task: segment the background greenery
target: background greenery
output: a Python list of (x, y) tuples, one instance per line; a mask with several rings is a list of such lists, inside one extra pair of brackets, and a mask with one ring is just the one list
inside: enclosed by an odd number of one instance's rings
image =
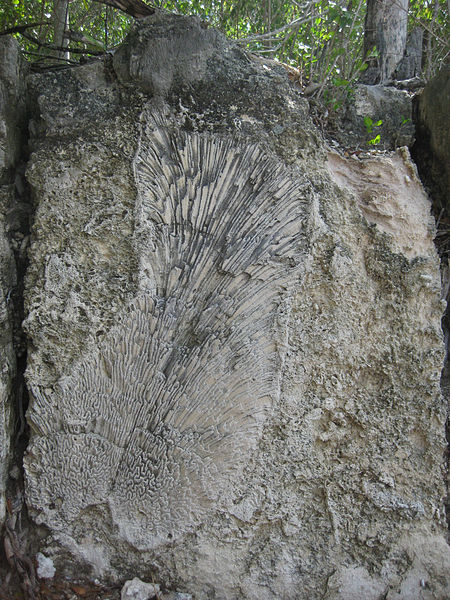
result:
[[(336, 86), (348, 86), (359, 77), (365, 65), (362, 53), (366, 0), (156, 0), (146, 3), (177, 13), (198, 15), (209, 24), (220, 29), (252, 51), (284, 62), (298, 69), (297, 75), (303, 85), (312, 82), (331, 83)], [(125, 37), (133, 19), (119, 10), (92, 0), (69, 0), (68, 17), (70, 32), (69, 47), (74, 50), (63, 56), (52, 48), (53, 40), (52, 16), (55, 0), (3, 0), (0, 15), (0, 32), (26, 24), (38, 23), (16, 34), (26, 55), (36, 69), (66, 62), (78, 62), (82, 57), (113, 49)], [(450, 58), (450, 0), (410, 0), (409, 27), (422, 26), (425, 32), (423, 78), (429, 79)]]

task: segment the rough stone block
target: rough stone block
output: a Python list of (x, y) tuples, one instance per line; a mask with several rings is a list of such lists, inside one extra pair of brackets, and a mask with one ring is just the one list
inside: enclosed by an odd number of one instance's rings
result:
[[(404, 146), (411, 147), (415, 140), (415, 129), (412, 117), (412, 97), (408, 91), (380, 85), (365, 85), (361, 84), (356, 86), (354, 92), (351, 96), (337, 112), (334, 118), (333, 135), (341, 145), (348, 148), (391, 150)], [(371, 143), (378, 135), (380, 136), (376, 143)], [(364, 119), (372, 120), (366, 123)]]
[(450, 101), (450, 67), (443, 68), (426, 86), (415, 100), (417, 125), (420, 135), (414, 150), (415, 155), (420, 162), (421, 174), (424, 180), (431, 190), (435, 201), (437, 210), (444, 209), (446, 218), (450, 209), (449, 203), (450, 193), (450, 113), (449, 109)]
[[(233, 46), (180, 17), (156, 15), (134, 30), (115, 62), (120, 82), (111, 76), (110, 65), (100, 62), (64, 72), (34, 77), (32, 83), (41, 111), (27, 175), (37, 202), (27, 279), (25, 325), (31, 343), (27, 375), (32, 399), (28, 416), (32, 435), (26, 458), (27, 502), (32, 519), (50, 530), (40, 549), (54, 561), (57, 576), (78, 574), (81, 564), (94, 578), (123, 581), (125, 573), (163, 582), (168, 589), (181, 588), (199, 598), (298, 599), (349, 598), (361, 593), (406, 599), (409, 588), (426, 577), (430, 598), (443, 598), (450, 592), (444, 573), (449, 554), (441, 543), (436, 564), (436, 540), (443, 540), (441, 460), (444, 447), (445, 408), (438, 386), (443, 357), (439, 268), (429, 203), (406, 150), (359, 163), (326, 152), (307, 114), (306, 103), (275, 67), (264, 67)], [(156, 35), (168, 40), (185, 25), (190, 49), (201, 47), (200, 74), (187, 88), (170, 51), (141, 56)], [(177, 38), (156, 43), (165, 48), (180, 47)], [(188, 73), (198, 58), (193, 51), (186, 57)], [(161, 86), (155, 84), (166, 67), (169, 74)], [(141, 65), (136, 76), (123, 63)]]
[(13, 343), (13, 330), (12, 297), (13, 289), (16, 283), (16, 270), (13, 255), (9, 243), (7, 227), (5, 215), (10, 206), (13, 191), (10, 186), (0, 186), (0, 193), (0, 524), (2, 524), (5, 514), (5, 492), (8, 475), (8, 467), (10, 463), (11, 440), (14, 430), (14, 416), (12, 404), (13, 392), (13, 384), (16, 374), (16, 358)]
[(14, 431), (14, 413), (12, 403), (15, 396), (14, 383), (16, 375), (16, 355), (13, 342), (14, 316), (13, 303), (17, 281), (15, 262), (10, 240), (12, 234), (10, 214), (15, 202), (15, 169), (21, 158), (23, 135), (25, 124), (25, 69), (16, 40), (4, 35), (0, 40), (0, 529), (5, 513), (5, 490), (11, 456), (11, 441)]

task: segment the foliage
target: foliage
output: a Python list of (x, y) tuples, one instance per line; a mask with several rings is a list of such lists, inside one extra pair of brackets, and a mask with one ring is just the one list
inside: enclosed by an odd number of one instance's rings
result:
[[(366, 0), (153, 0), (152, 4), (169, 11), (185, 14), (197, 14), (210, 25), (220, 29), (253, 52), (282, 61), (298, 68), (302, 84), (319, 81), (321, 95), (330, 84), (337, 92), (331, 95), (330, 103), (337, 106), (358, 78), (366, 65), (362, 54)], [(120, 11), (91, 0), (69, 0), (70, 48), (78, 49), (70, 54), (70, 60), (79, 61), (81, 50), (87, 54), (110, 49), (120, 43), (130, 26), (132, 19)], [(18, 35), (24, 50), (31, 59), (48, 63), (50, 56), (55, 56), (47, 46), (53, 42), (53, 31), (51, 20), (54, 0), (3, 0), (4, 9), (0, 17), (0, 31), (27, 23), (42, 23)], [(409, 25), (411, 29), (419, 23), (425, 30), (426, 57), (424, 75), (430, 77), (449, 58), (450, 46), (448, 41), (450, 37), (449, 0), (410, 0)]]
[(237, 0), (233, 2), (225, 0), (170, 0), (161, 2), (161, 6), (168, 10), (196, 13), (248, 47), (252, 51), (287, 63), (298, 68), (302, 74), (303, 82), (330, 80), (334, 77), (349, 81), (357, 75), (362, 65), (362, 50), (365, 1), (361, 0), (296, 0), (263, 0), (259, 2), (252, 0)]
[(449, 62), (450, 56), (450, 4), (449, 0), (410, 0), (409, 19), (409, 28), (411, 29), (419, 24), (425, 31), (424, 64), (424, 75), (427, 80), (438, 72), (438, 70), (445, 64)]
[[(381, 119), (375, 122), (368, 116), (364, 116), (364, 124), (366, 128), (367, 133), (370, 135), (374, 133), (374, 129), (381, 126), (383, 122)], [(379, 144), (381, 140), (381, 135), (377, 134), (372, 138), (367, 141), (368, 144), (373, 146)]]
[[(73, 39), (70, 39), (70, 47), (79, 50), (83, 50), (85, 54), (98, 53), (99, 49), (106, 50), (118, 45), (124, 38), (133, 20), (132, 18), (108, 6), (87, 0), (72, 0), (69, 5), (69, 27)], [(4, 9), (0, 16), (0, 31), (29, 23), (39, 23), (36, 27), (31, 28), (17, 35), (25, 55), (36, 63), (43, 62), (48, 63), (50, 58), (56, 61), (56, 54), (44, 46), (53, 44), (53, 28), (52, 17), (54, 0), (4, 0)], [(76, 52), (77, 56), (70, 56), (72, 61), (77, 61), (83, 53)]]
[[(364, 24), (366, 0), (165, 0), (156, 3), (162, 8), (173, 11), (196, 14), (247, 46), (252, 51), (287, 63), (298, 68), (302, 76), (302, 83), (316, 81), (322, 84), (322, 92), (328, 82), (340, 88), (338, 97), (356, 81), (366, 66), (363, 50)], [(450, 51), (449, 0), (410, 0), (409, 29), (419, 24), (425, 29), (428, 52), (424, 75), (431, 77), (448, 58)]]

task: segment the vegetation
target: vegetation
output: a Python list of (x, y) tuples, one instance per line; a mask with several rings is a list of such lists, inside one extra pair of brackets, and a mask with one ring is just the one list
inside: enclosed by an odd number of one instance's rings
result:
[[(320, 82), (323, 90), (327, 83), (346, 89), (359, 78), (366, 65), (367, 56), (363, 56), (364, 25), (367, 0), (155, 0), (147, 5), (184, 14), (196, 14), (213, 27), (217, 27), (255, 53), (282, 61), (298, 69), (300, 83)], [(104, 2), (100, 0), (3, 0), (3, 11), (0, 15), (0, 31), (12, 31), (19, 40), (25, 54), (36, 69), (57, 64), (81, 61), (83, 57), (111, 50), (123, 40), (133, 20), (128, 14), (110, 5), (127, 3), (119, 1)], [(408, 17), (410, 30), (419, 25), (424, 29), (424, 50), (423, 77), (430, 78), (450, 57), (450, 0), (410, 0)], [(56, 7), (66, 6), (66, 31), (59, 41), (55, 20)]]

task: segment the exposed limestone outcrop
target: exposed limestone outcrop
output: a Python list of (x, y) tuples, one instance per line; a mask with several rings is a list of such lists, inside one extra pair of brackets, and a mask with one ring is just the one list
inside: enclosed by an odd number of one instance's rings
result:
[[(445, 397), (450, 403), (450, 373), (449, 350), (450, 315), (449, 303), (450, 297), (450, 267), (449, 263), (450, 249), (450, 87), (450, 67), (444, 67), (427, 85), (414, 101), (415, 117), (418, 133), (416, 142), (412, 150), (414, 158), (417, 163), (420, 175), (430, 194), (433, 204), (433, 209), (438, 225), (436, 241), (441, 260), (442, 284), (442, 295), (447, 301), (447, 308), (442, 322), (446, 344), (446, 359), (441, 380), (441, 387)], [(450, 495), (449, 452), (447, 452), (447, 498), (446, 502), (447, 520), (450, 526)], [(450, 444), (450, 423), (447, 422), (447, 439)]]
[(20, 205), (21, 177), (16, 171), (22, 158), (22, 150), (25, 122), (25, 70), (17, 42), (10, 37), (0, 37), (0, 44), (0, 528), (5, 515), (5, 492), (11, 458), (11, 443), (15, 428), (14, 421), (18, 416), (14, 408), (14, 403), (18, 396), (17, 383), (16, 352), (14, 341), (15, 310), (18, 302), (17, 275), (17, 267), (14, 254), (23, 254), (22, 246), (25, 235), (20, 231), (23, 221), (23, 211)]
[(414, 150), (419, 164), (421, 175), (432, 192), (437, 211), (444, 209), (447, 217), (450, 210), (449, 204), (450, 200), (450, 113), (449, 109), (450, 101), (450, 66), (443, 68), (437, 76), (431, 80), (415, 100), (416, 118), (419, 136)]
[(10, 185), (2, 185), (0, 189), (0, 332), (0, 463), (0, 525), (2, 524), (5, 514), (5, 493), (12, 438), (14, 426), (12, 405), (11, 401), (14, 381), (16, 373), (16, 359), (13, 344), (13, 321), (11, 309), (11, 296), (12, 290), (16, 283), (16, 272), (13, 254), (8, 242), (7, 227), (5, 220), (5, 215), (10, 206), (12, 190)]
[(372, 147), (379, 150), (393, 150), (403, 146), (411, 147), (415, 140), (415, 129), (412, 117), (413, 107), (413, 101), (411, 93), (406, 90), (378, 85), (370, 85), (358, 84), (339, 109), (331, 116), (328, 125), (329, 135), (343, 146), (350, 149), (359, 149), (366, 150)]
[(56, 581), (67, 578), (120, 583), (135, 579), (190, 593), (195, 598), (374, 600), (444, 599), (450, 595), (450, 553), (444, 539), (442, 459), (446, 410), (438, 385), (443, 361), (439, 261), (433, 244), (434, 226), (429, 203), (406, 148), (359, 162), (328, 151), (308, 115), (308, 102), (289, 84), (282, 67), (260, 64), (196, 19), (157, 14), (137, 25), (115, 57), (71, 69), (29, 77), (28, 93), (37, 111), (30, 124), (32, 153), (26, 173), (36, 203), (25, 289), (25, 328), (29, 341), (28, 368), (30, 442), (25, 456), (26, 500), (31, 517), (40, 529), (38, 565)]

